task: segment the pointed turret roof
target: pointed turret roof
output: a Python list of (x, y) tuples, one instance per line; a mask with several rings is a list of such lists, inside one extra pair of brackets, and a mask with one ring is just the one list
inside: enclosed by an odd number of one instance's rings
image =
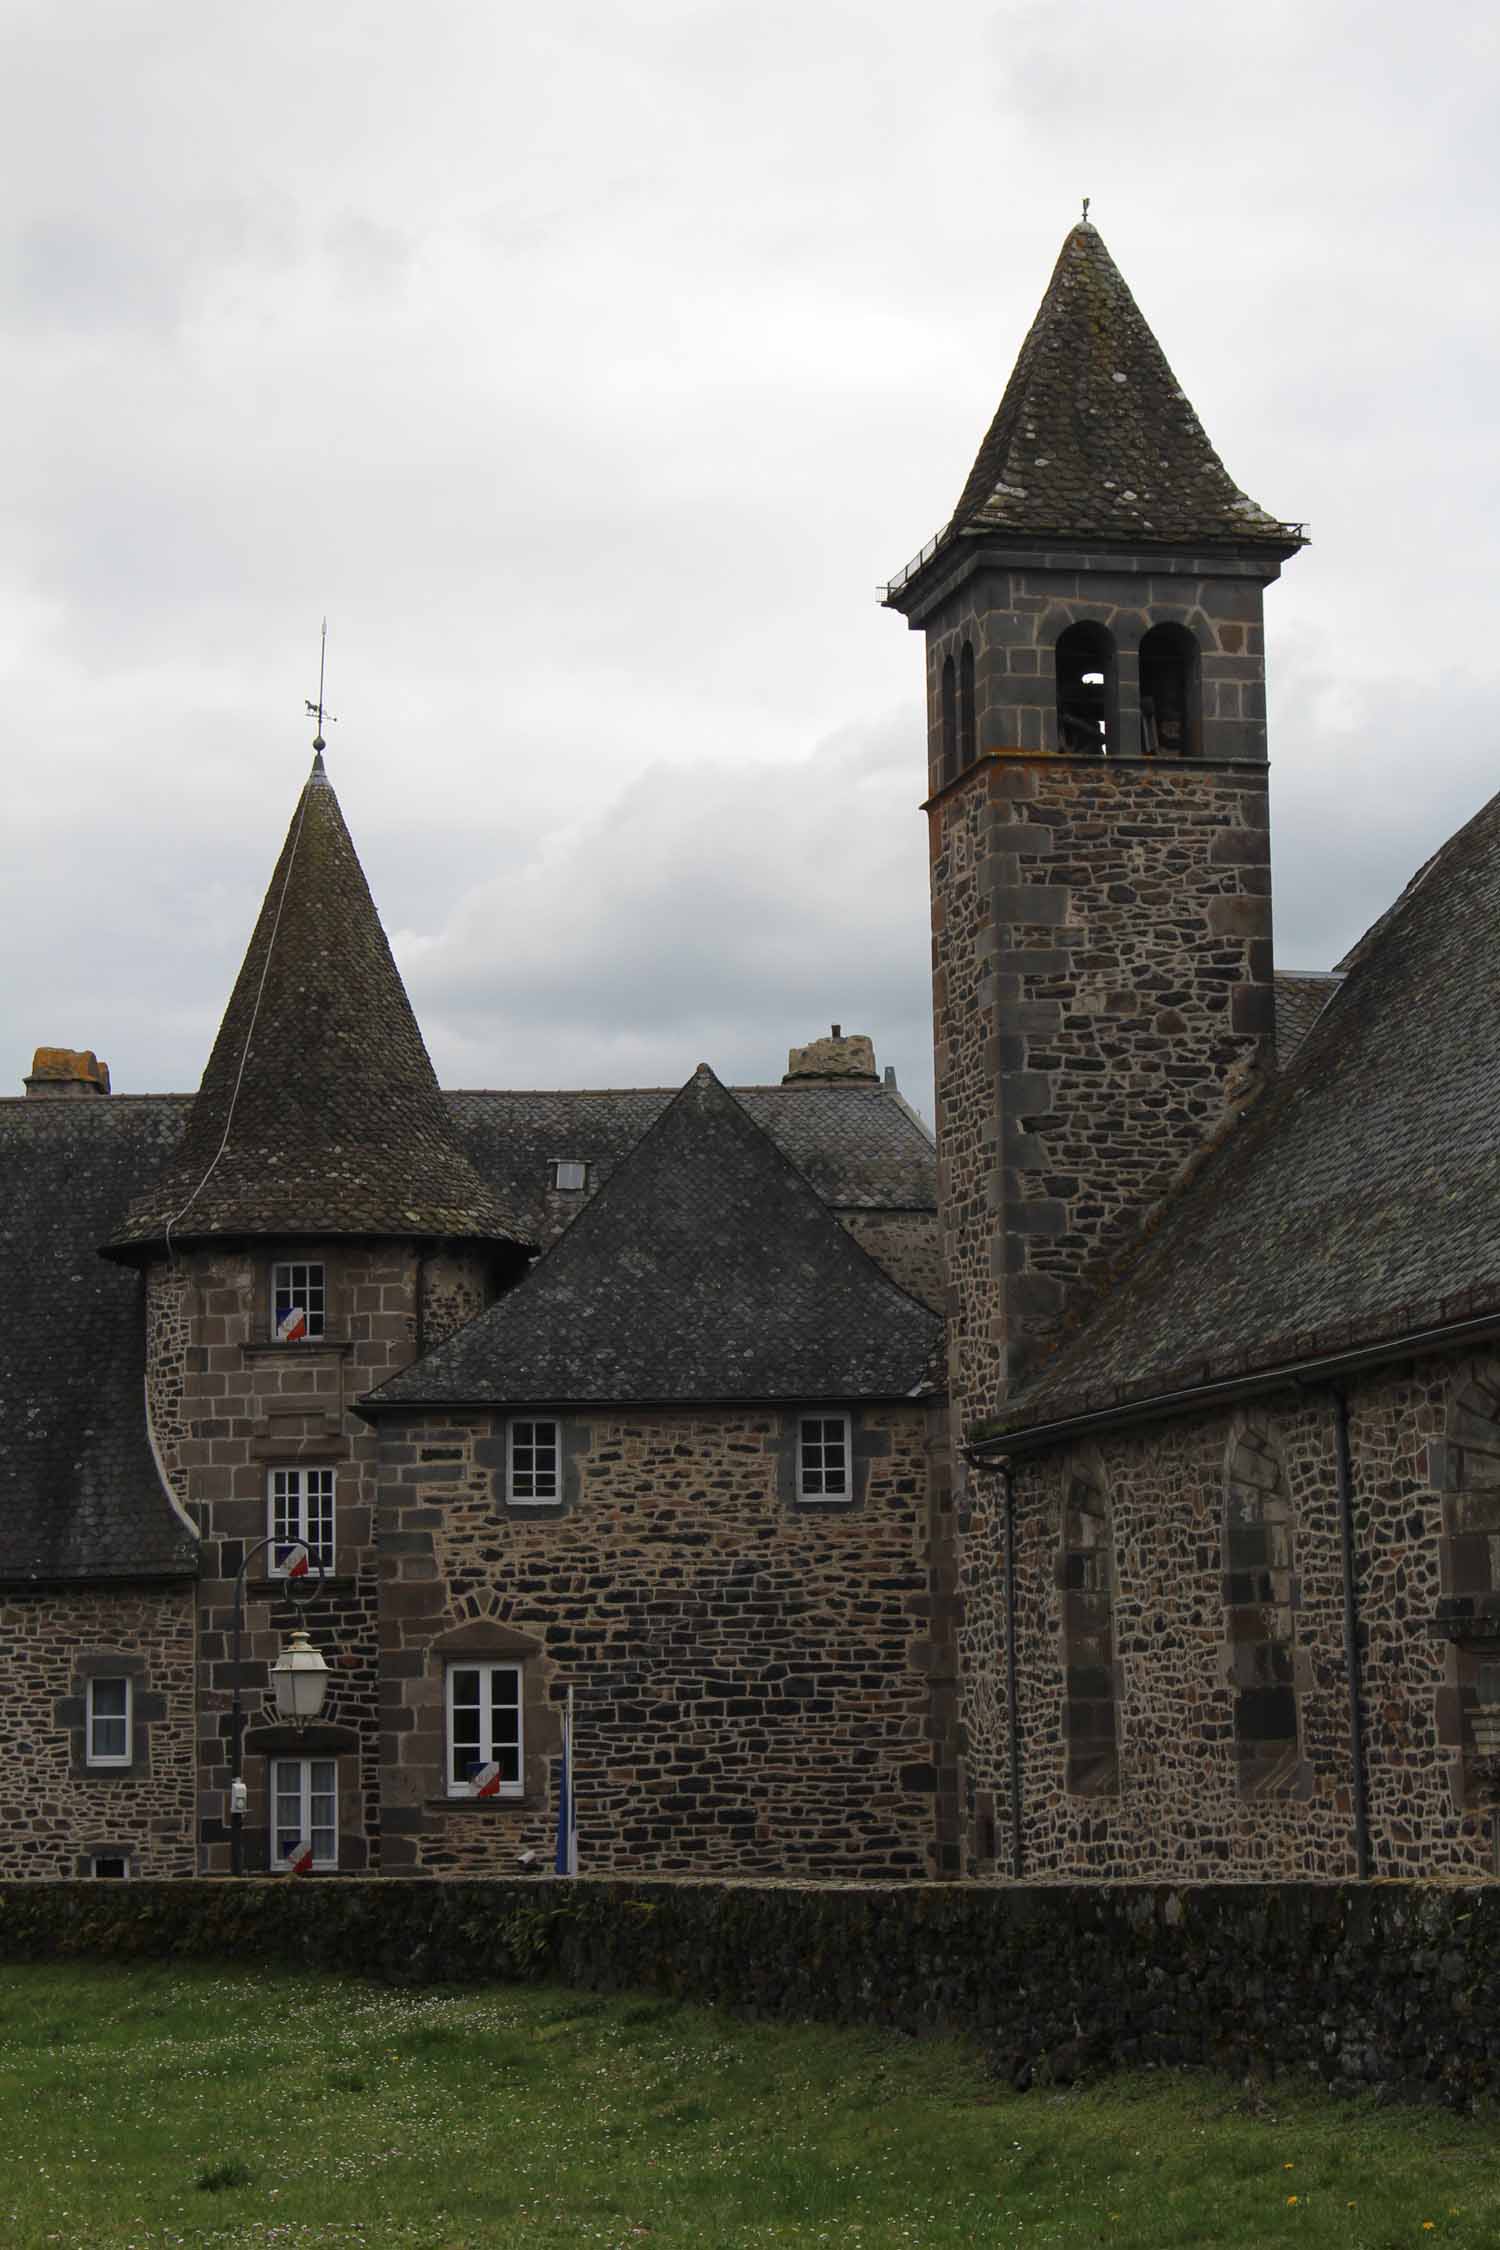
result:
[(320, 754), (298, 804), (210, 1058), (184, 1141), (172, 1168), (136, 1202), (107, 1249), (126, 1256), (162, 1242), (234, 1235), (464, 1237), (525, 1243), (523, 1234), (470, 1164), (440, 1089)]
[(930, 1391), (943, 1336), (940, 1318), (891, 1282), (712, 1071), (703, 1064), (527, 1279), (441, 1345), (369, 1397), (370, 1408), (427, 1402), (568, 1404), (890, 1399)]
[(944, 536), (988, 531), (1117, 538), (1137, 544), (1263, 543), (1285, 552), (1303, 543), (1300, 528), (1277, 520), (1242, 493), (1230, 478), (1095, 227), (1085, 220), (1068, 233), (1041, 305)]

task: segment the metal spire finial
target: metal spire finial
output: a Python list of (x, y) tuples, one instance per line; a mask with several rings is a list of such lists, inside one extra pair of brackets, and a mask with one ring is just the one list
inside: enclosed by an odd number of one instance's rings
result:
[(320, 656), (319, 696), (316, 703), (305, 698), (305, 707), (307, 714), (316, 717), (317, 727), (313, 746), (315, 754), (315, 770), (321, 771), (321, 756), (326, 746), (323, 729), (325, 719), (330, 723), (336, 723), (336, 715), (326, 710), (324, 700), (324, 685), (326, 662), (327, 623), (326, 615), (322, 622)]
[(1085, 195), (1082, 199), (1082, 219), (1081, 223), (1088, 224), (1088, 217), (1091, 198)]

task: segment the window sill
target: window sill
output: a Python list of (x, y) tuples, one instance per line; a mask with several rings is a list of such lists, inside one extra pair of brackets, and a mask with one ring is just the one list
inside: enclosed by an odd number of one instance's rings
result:
[(261, 1337), (245, 1342), (242, 1348), (247, 1357), (308, 1358), (324, 1354), (344, 1356), (352, 1350), (352, 1339), (346, 1335), (326, 1335), (320, 1338), (303, 1341), (285, 1342)]
[(502, 1811), (536, 1811), (542, 1807), (542, 1798), (530, 1795), (513, 1795), (488, 1798), (450, 1797), (430, 1798), (424, 1801), (426, 1809), (443, 1812), (476, 1813), (492, 1816)]
[(349, 1596), (358, 1589), (359, 1579), (352, 1573), (329, 1573), (320, 1579), (314, 1574), (312, 1578), (313, 1591), (311, 1595), (288, 1595), (287, 1589), (291, 1581), (284, 1575), (262, 1577), (247, 1582), (246, 1591), (248, 1598), (260, 1601), (283, 1599), (308, 1606), (321, 1597)]

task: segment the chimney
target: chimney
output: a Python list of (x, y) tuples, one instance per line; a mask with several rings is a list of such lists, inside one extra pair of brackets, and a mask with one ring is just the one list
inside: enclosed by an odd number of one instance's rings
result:
[(91, 1098), (110, 1095), (109, 1067), (88, 1050), (78, 1051), (58, 1047), (40, 1046), (35, 1051), (31, 1070), (24, 1080), (27, 1097), (53, 1100)]
[(844, 1034), (840, 1025), (834, 1024), (828, 1037), (816, 1039), (803, 1047), (790, 1049), (783, 1085), (805, 1082), (854, 1082), (879, 1083), (872, 1040), (864, 1034)]

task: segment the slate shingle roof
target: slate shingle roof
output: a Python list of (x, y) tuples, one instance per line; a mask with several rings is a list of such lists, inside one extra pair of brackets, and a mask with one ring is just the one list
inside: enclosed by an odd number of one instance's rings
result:
[(1120, 538), (1130, 543), (1265, 544), (1284, 552), (1301, 544), (1301, 532), (1269, 515), (1236, 487), (1212, 446), (1095, 227), (1085, 222), (1070, 230), (1038, 312), (944, 536), (985, 530)]
[(1288, 1069), (1178, 1198), (1166, 1207), (1118, 1287), (1040, 1378), (1006, 1408), (1000, 1427), (1018, 1429), (1204, 1381), (1279, 1367), (1314, 1354), (1389, 1340), (1500, 1309), (1500, 1016), (1493, 967), (1500, 954), (1500, 795), (1454, 836), (1361, 945)]
[(810, 1400), (905, 1397), (928, 1387), (943, 1335), (939, 1318), (896, 1287), (852, 1239), (739, 1101), (703, 1065), (527, 1279), (427, 1357), (372, 1394), (372, 1405), (457, 1402), (537, 1403)]
[(144, 1410), (144, 1341), (138, 1277), (98, 1257), (97, 1246), (142, 1180), (167, 1162), (183, 1130), (184, 1101), (99, 1099), (0, 1101), (0, 1545), (0, 1580), (146, 1577), (196, 1574), (196, 1544), (166, 1497), (149, 1447)]
[(1278, 1066), (1283, 1072), (1341, 981), (1338, 972), (1275, 971), (1273, 978), (1276, 1016), (1276, 1054)]
[(185, 1140), (172, 1169), (135, 1202), (109, 1249), (126, 1256), (162, 1242), (169, 1224), (176, 1242), (226, 1235), (409, 1235), (525, 1241), (524, 1233), (470, 1164), (456, 1135), (320, 755), (304, 788), (208, 1064)]
[[(446, 1096), (464, 1146), (480, 1174), (533, 1241), (550, 1241), (569, 1217), (546, 1193), (549, 1162), (561, 1157), (588, 1163), (591, 1189), (603, 1185), (675, 1097), (675, 1088), (593, 1091), (455, 1091)], [(931, 1138), (897, 1094), (881, 1085), (795, 1085), (734, 1088), (735, 1097), (834, 1209), (931, 1212), (935, 1206), (935, 1153)]]

